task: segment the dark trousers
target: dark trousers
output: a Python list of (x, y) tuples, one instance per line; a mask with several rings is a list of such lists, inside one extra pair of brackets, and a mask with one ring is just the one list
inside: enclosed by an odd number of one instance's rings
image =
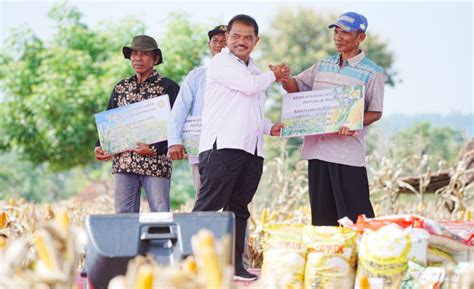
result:
[(248, 153), (242, 150), (232, 149), (213, 149), (199, 154), (199, 170), (201, 177), (201, 187), (193, 211), (217, 211), (221, 209), (233, 212), (236, 218), (235, 243), (235, 270), (243, 269), (242, 260), (242, 256), (244, 252), (247, 221), (250, 215), (248, 205), (251, 201), (257, 189), (263, 169), (263, 158)]
[(309, 160), (308, 165), (308, 174), (309, 192), (312, 220), (312, 225), (317, 225), (338, 226), (337, 220), (346, 216), (355, 222), (359, 214), (364, 214), (368, 217), (374, 217), (374, 212), (370, 201), (367, 174), (365, 167), (357, 167), (327, 162), (319, 160)]

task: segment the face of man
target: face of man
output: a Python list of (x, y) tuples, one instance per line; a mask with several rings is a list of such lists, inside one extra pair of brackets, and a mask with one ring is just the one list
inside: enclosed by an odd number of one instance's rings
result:
[(248, 61), (251, 53), (254, 48), (259, 40), (259, 37), (255, 35), (254, 27), (250, 25), (245, 24), (238, 22), (234, 22), (231, 29), (227, 34), (227, 43), (228, 47), (231, 52), (242, 60), (246, 62)]
[(214, 35), (213, 35), (210, 41), (209, 42), (209, 48), (213, 56), (220, 52), (226, 45), (226, 38), (224, 34), (225, 33), (219, 33)]
[(160, 57), (158, 56), (155, 57), (155, 52), (153, 51), (142, 51), (132, 50), (130, 58), (132, 65), (132, 66), (136, 73), (142, 75), (152, 70), (153, 70), (155, 61)]
[(333, 38), (337, 51), (341, 53), (348, 53), (358, 51), (360, 43), (365, 39), (365, 33), (359, 31), (347, 32), (336, 26), (334, 30)]

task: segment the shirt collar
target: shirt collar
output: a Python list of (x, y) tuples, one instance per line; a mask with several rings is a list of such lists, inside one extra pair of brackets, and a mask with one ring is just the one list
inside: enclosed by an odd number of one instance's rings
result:
[[(364, 50), (363, 52), (361, 49), (360, 53), (347, 60), (347, 61), (350, 66), (354, 67), (360, 63), (365, 56)], [(337, 59), (337, 63), (340, 64), (341, 58), (342, 60), (341, 54), (340, 52)]]
[[(153, 70), (152, 74), (144, 81), (147, 82), (152, 80), (156, 80), (159, 76), (159, 73), (155, 70)], [(133, 81), (137, 82), (138, 80), (137, 76), (135, 75), (137, 74), (133, 75), (130, 79)]]
[(252, 57), (249, 57), (249, 60), (248, 65), (242, 60), (230, 51), (228, 47), (226, 47), (221, 50), (221, 53), (225, 53), (229, 55), (234, 58), (241, 63), (246, 66), (254, 66), (256, 65)]

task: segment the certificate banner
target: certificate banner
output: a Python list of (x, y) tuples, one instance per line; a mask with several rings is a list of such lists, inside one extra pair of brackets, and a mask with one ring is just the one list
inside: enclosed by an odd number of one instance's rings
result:
[(138, 143), (150, 144), (166, 140), (167, 138), (167, 129), (170, 110), (170, 104), (168, 95), (163, 95), (151, 99), (105, 111), (95, 115), (98, 132), (102, 148), (108, 153), (113, 154), (136, 148)]
[(199, 153), (199, 144), (201, 129), (201, 116), (188, 116), (183, 127), (182, 134), (183, 144), (186, 150), (188, 157), (198, 157)]
[(341, 127), (345, 126), (352, 130), (360, 130), (363, 126), (364, 100), (364, 86), (349, 86), (347, 87), (339, 87), (328, 89), (286, 94), (283, 96), (281, 121), (284, 125), (281, 135), (283, 137), (291, 137), (331, 133), (338, 132)]

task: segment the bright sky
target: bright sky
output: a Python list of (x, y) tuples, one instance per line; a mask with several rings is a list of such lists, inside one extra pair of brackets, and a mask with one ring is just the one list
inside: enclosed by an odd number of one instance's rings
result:
[[(293, 2), (271, 1), (207, 2), (177, 0), (173, 1), (123, 1), (85, 0), (71, 1), (83, 14), (83, 21), (89, 25), (94, 25), (105, 19), (117, 20), (130, 15), (142, 17), (147, 25), (149, 34), (157, 37), (159, 44), (164, 21), (171, 11), (183, 11), (188, 13), (194, 22), (206, 24), (212, 27), (218, 24), (227, 22), (232, 16), (242, 13), (251, 15), (256, 19), (263, 33), (269, 28), (270, 22), (281, 8), (295, 9), (308, 7), (322, 13), (332, 13), (339, 14), (346, 11), (355, 11), (365, 15), (369, 21), (368, 31), (378, 35), (389, 44), (389, 49), (395, 53), (395, 67), (402, 81), (394, 88), (386, 88), (384, 107), (386, 116), (396, 113), (414, 114), (429, 113), (474, 113), (473, 80), (473, 18), (474, 10), (472, 1), (399, 1), (395, 2), (379, 1), (319, 1)], [(47, 19), (47, 14), (54, 1), (31, 1), (25, 2), (0, 0), (0, 38), (2, 42), (9, 34), (10, 29), (26, 23), (41, 37), (47, 37), (53, 33), (53, 23)], [(262, 69), (267, 64), (261, 63)]]

